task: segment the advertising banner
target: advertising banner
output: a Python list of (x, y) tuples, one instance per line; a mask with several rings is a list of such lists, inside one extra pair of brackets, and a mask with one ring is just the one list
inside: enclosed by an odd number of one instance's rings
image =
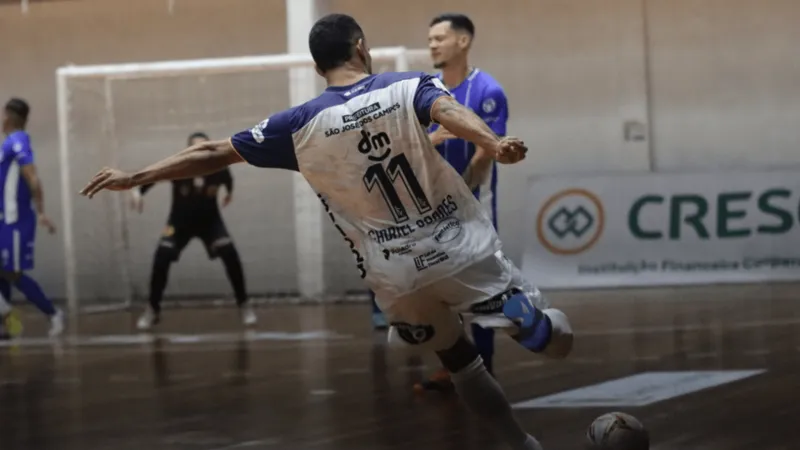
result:
[(532, 178), (529, 184), (526, 217), (526, 245), (521, 269), (531, 281), (544, 288), (603, 287), (748, 282), (800, 279), (800, 172), (766, 171), (756, 173), (639, 174), (632, 175), (544, 177)]

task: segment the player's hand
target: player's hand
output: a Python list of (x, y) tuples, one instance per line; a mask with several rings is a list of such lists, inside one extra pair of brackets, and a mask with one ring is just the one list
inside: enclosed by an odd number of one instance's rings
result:
[(502, 164), (511, 164), (516, 163), (524, 159), (527, 151), (528, 150), (523, 141), (514, 137), (503, 137), (497, 144), (495, 150), (495, 159)]
[(38, 220), (39, 224), (47, 229), (49, 234), (53, 234), (57, 231), (54, 225), (50, 219), (46, 216), (43, 214), (38, 215)]
[(104, 189), (118, 191), (131, 189), (133, 186), (132, 176), (119, 170), (106, 167), (97, 173), (91, 181), (80, 192), (80, 194), (91, 198), (96, 194)]
[(231, 193), (227, 193), (225, 197), (223, 198), (222, 205), (223, 208), (227, 207), (231, 202), (232, 200), (232, 195)]

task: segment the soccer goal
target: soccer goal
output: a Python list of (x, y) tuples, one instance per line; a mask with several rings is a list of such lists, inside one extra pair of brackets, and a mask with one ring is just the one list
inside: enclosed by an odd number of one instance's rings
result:
[[(167, 183), (149, 190), (142, 215), (128, 209), (129, 193), (103, 193), (91, 201), (76, 194), (98, 169), (106, 165), (137, 169), (184, 148), (188, 134), (201, 130), (213, 138), (224, 138), (238, 131), (252, 127), (271, 114), (312, 97), (323, 89), (322, 81), (314, 75), (312, 58), (304, 53), (261, 56), (89, 66), (63, 66), (56, 71), (67, 296), (69, 307), (76, 312), (126, 307), (147, 295), (153, 254), (166, 225), (172, 189)], [(317, 198), (298, 174), (274, 170), (258, 170), (243, 164), (232, 167), (234, 179), (233, 202), (222, 214), (243, 261), (249, 294), (254, 297), (332, 301), (352, 292), (365, 291), (347, 247), (334, 228), (327, 223)], [(172, 267), (166, 296), (174, 298), (231, 298), (231, 291), (220, 261), (209, 261), (200, 242), (193, 242)], [(428, 51), (394, 47), (372, 49), (374, 71), (430, 70)]]

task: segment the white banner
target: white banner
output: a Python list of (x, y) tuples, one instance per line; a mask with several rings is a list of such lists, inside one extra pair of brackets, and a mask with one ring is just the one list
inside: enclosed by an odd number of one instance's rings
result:
[(634, 175), (549, 177), (535, 178), (530, 181), (526, 222), (526, 244), (522, 268), (531, 281), (544, 288), (598, 287), (747, 282), (800, 279), (800, 172), (770, 172), (751, 173), (641, 174)]

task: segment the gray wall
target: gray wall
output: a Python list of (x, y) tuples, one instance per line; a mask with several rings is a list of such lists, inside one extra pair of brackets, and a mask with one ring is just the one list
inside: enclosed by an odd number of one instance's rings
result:
[[(797, 163), (800, 113), (800, 55), (796, 48), (800, 38), (800, 3), (790, 0), (499, 0), (493, 3), (474, 0), (379, 2), (360, 0), (329, 0), (330, 10), (353, 13), (361, 22), (373, 47), (397, 45), (425, 47), (428, 20), (437, 12), (458, 10), (471, 14), (478, 28), (472, 62), (493, 74), (509, 92), (511, 113), (510, 132), (524, 138), (533, 151), (524, 164), (501, 168), (500, 199), (500, 230), (511, 257), (517, 261), (527, 232), (522, 225), (525, 181), (529, 175), (576, 172), (717, 169), (784, 166)], [(167, 13), (166, 0), (82, 1), (33, 4), (30, 15), (22, 17), (17, 6), (0, 6), (0, 60), (3, 64), (0, 96), (21, 95), (30, 99), (35, 110), (31, 127), (44, 180), (49, 213), (60, 221), (58, 158), (56, 152), (54, 70), (59, 65), (226, 56), (283, 52), (285, 48), (284, 2), (275, 0), (177, 0), (174, 13)], [(271, 191), (284, 189), (291, 184), (285, 176), (237, 167), (234, 174), (253, 190), (241, 190), (227, 215), (230, 228), (240, 244), (253, 290), (283, 289), (291, 284), (291, 263), (279, 254), (291, 253), (291, 230), (274, 217), (291, 212), (290, 204), (277, 205), (258, 181), (269, 176)], [(139, 286), (145, 285), (155, 238), (163, 225), (169, 191), (164, 186), (154, 192), (144, 216), (127, 219), (132, 229), (134, 279)], [(223, 272), (194, 245), (174, 271), (171, 293), (228, 292)], [(49, 292), (60, 296), (64, 288), (62, 243), (58, 237), (42, 236), (37, 247), (37, 274)], [(330, 226), (324, 249), (341, 252), (327, 278), (338, 280), (340, 289), (360, 286), (357, 279), (343, 269), (348, 254)], [(625, 121), (649, 123), (652, 142), (625, 142), (622, 136)], [(255, 113), (248, 112), (213, 128), (216, 133), (234, 132)], [(180, 147), (184, 129), (166, 135)], [(279, 241), (264, 228), (284, 227)], [(89, 264), (91, 273), (111, 263), (98, 256), (97, 268)], [(258, 227), (258, 220), (268, 221), (270, 227)], [(277, 97), (280, 88), (270, 87)]]

